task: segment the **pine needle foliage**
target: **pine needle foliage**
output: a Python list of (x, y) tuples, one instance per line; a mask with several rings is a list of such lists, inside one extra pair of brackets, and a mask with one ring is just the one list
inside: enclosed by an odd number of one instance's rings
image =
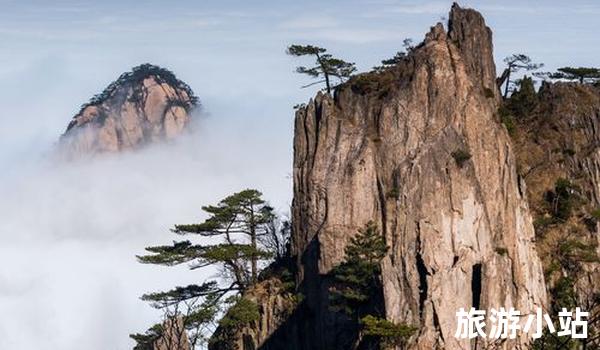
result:
[[(208, 218), (200, 223), (176, 225), (172, 231), (177, 235), (210, 238), (211, 244), (196, 244), (189, 240), (175, 241), (170, 245), (146, 247), (146, 255), (137, 256), (140, 263), (169, 266), (188, 264), (192, 270), (213, 266), (222, 271), (220, 279), (206, 280), (200, 283), (176, 287), (171, 290), (149, 293), (142, 296), (142, 300), (147, 301), (151, 306), (164, 312), (166, 319), (181, 319), (193, 348), (200, 342), (204, 342), (207, 334), (216, 325), (233, 326), (237, 327), (258, 318), (258, 305), (240, 296), (258, 281), (259, 262), (281, 254), (281, 245), (285, 245), (285, 236), (280, 233), (287, 230), (287, 226), (279, 223), (273, 208), (268, 205), (262, 197), (262, 193), (253, 189), (246, 189), (226, 197), (216, 204), (203, 207), (204, 211), (208, 214)], [(130, 335), (138, 344), (138, 350), (145, 350), (144, 346), (155, 343), (161, 336), (161, 325), (155, 325), (145, 333)], [(271, 235), (277, 235), (277, 248), (261, 243), (275, 240)], [(225, 310), (225, 317), (219, 322), (215, 321)], [(270, 237), (274, 239), (261, 239)]]
[(367, 315), (361, 319), (361, 323), (363, 326), (363, 335), (370, 337), (377, 337), (380, 341), (380, 346), (385, 349), (389, 348), (404, 347), (408, 339), (416, 332), (417, 328), (403, 324), (397, 324), (386, 319), (376, 317), (371, 315)]
[(332, 79), (337, 78), (341, 83), (348, 79), (356, 70), (355, 64), (335, 57), (328, 53), (326, 49), (317, 46), (309, 45), (298, 45), (294, 44), (287, 48), (287, 54), (293, 56), (299, 57), (306, 56), (313, 56), (315, 59), (315, 64), (309, 67), (303, 66), (299, 66), (295, 69), (297, 73), (304, 74), (316, 79), (323, 78), (316, 82), (302, 87), (308, 87), (316, 84), (325, 83), (327, 92), (331, 93), (332, 87)]
[(358, 334), (355, 341), (355, 348), (365, 347), (370, 349), (375, 347), (383, 349), (391, 347), (403, 347), (410, 337), (416, 332), (416, 328), (405, 324), (398, 324), (385, 319), (384, 312), (378, 305), (382, 288), (381, 273), (381, 263), (388, 251), (384, 238), (374, 222), (370, 221), (350, 241), (346, 249), (344, 262), (332, 269), (333, 285), (330, 289), (330, 306), (332, 311), (340, 312), (348, 317), (357, 327)]
[(380, 233), (375, 223), (371, 221), (351, 239), (345, 251), (345, 259), (343, 263), (333, 268), (331, 273), (335, 281), (335, 285), (331, 292), (331, 301), (334, 309), (343, 311), (349, 314), (353, 314), (360, 309), (361, 305), (367, 302), (374, 297), (373, 293), (381, 283), (380, 279), (381, 271), (380, 263), (385, 256), (388, 250), (383, 237)]

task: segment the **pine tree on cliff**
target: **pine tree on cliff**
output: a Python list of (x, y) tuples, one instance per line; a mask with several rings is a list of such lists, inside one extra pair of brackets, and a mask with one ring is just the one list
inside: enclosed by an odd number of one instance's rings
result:
[(516, 118), (524, 118), (531, 114), (538, 102), (538, 97), (535, 88), (533, 78), (525, 76), (521, 79), (516, 81), (515, 84), (517, 88), (510, 97), (505, 102), (505, 106)]
[[(281, 234), (274, 210), (265, 201), (258, 190), (248, 189), (223, 198), (217, 205), (211, 205), (201, 208), (210, 215), (205, 221), (195, 224), (175, 225), (173, 232), (180, 235), (191, 235), (210, 239), (215, 244), (195, 244), (188, 240), (174, 242), (170, 245), (147, 247), (148, 255), (138, 256), (140, 263), (172, 266), (188, 263), (192, 271), (210, 266), (219, 268), (223, 272), (221, 280), (207, 280), (200, 284), (194, 284), (183, 287), (177, 287), (168, 291), (145, 294), (141, 299), (149, 302), (152, 307), (163, 311), (165, 320), (181, 318), (188, 333), (192, 347), (204, 341), (204, 337), (214, 325), (217, 316), (224, 306), (230, 306), (227, 319), (245, 321), (248, 315), (255, 315), (254, 304), (238, 297), (258, 280), (259, 261), (268, 259), (276, 253), (268, 244), (260, 243), (272, 241), (261, 239), (270, 235)], [(161, 327), (159, 323), (143, 334), (135, 334), (131, 336), (137, 341), (139, 349), (145, 349), (144, 344), (151, 344), (161, 337)]]
[(543, 67), (543, 63), (533, 63), (530, 57), (524, 54), (514, 54), (503, 59), (507, 67), (503, 72), (501, 76), (497, 80), (497, 84), (499, 88), (505, 83), (505, 87), (503, 97), (507, 98), (512, 84), (511, 75), (523, 69), (527, 71), (535, 70)]
[(371, 221), (352, 238), (346, 249), (344, 262), (333, 268), (331, 273), (334, 283), (330, 290), (330, 300), (332, 311), (342, 312), (349, 316), (355, 324), (360, 324), (359, 333), (353, 347), (358, 348), (364, 340), (372, 345), (378, 343), (385, 348), (398, 347), (402, 348), (416, 330), (415, 328), (404, 324), (397, 324), (385, 319), (383, 307), (377, 303), (382, 289), (381, 270), (381, 262), (388, 252), (388, 248), (383, 237), (375, 223)]
[(326, 49), (317, 46), (307, 45), (290, 45), (287, 50), (287, 54), (298, 57), (305, 56), (314, 56), (315, 60), (315, 66), (312, 67), (300, 66), (296, 68), (296, 72), (309, 75), (313, 78), (323, 78), (316, 82), (303, 86), (303, 88), (322, 83), (326, 83), (326, 92), (331, 93), (333, 77), (338, 78), (340, 82), (343, 82), (351, 76), (356, 70), (355, 64), (334, 57), (330, 54), (326, 53)]
[(406, 60), (408, 56), (408, 54), (412, 52), (415, 48), (414, 44), (413, 39), (409, 38), (403, 39), (403, 46), (406, 51), (399, 51), (391, 58), (382, 60), (380, 65), (372, 68), (377, 71), (381, 71), (394, 66)]

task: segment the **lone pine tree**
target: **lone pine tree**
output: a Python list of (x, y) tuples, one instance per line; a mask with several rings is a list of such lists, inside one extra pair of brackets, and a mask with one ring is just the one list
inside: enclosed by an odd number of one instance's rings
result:
[(538, 77), (543, 79), (576, 81), (582, 84), (589, 84), (596, 85), (600, 84), (600, 68), (590, 67), (562, 67), (558, 68), (556, 72), (542, 72), (534, 73), (534, 75)]
[[(276, 252), (261, 244), (261, 237), (280, 233), (275, 212), (265, 201), (258, 190), (247, 189), (224, 198), (216, 205), (211, 205), (201, 208), (210, 215), (205, 221), (195, 224), (176, 225), (172, 231), (176, 234), (211, 238), (212, 244), (195, 244), (188, 240), (176, 241), (170, 245), (147, 247), (146, 250), (149, 254), (137, 257), (141, 263), (171, 266), (187, 263), (194, 270), (212, 266), (224, 271), (220, 280), (206, 280), (201, 283), (175, 288), (168, 291), (145, 294), (141, 299), (149, 302), (152, 307), (163, 311), (165, 320), (182, 319), (185, 329), (188, 333), (192, 348), (206, 340), (205, 335), (210, 332), (224, 306), (232, 306), (232, 300), (237, 300), (227, 313), (229, 319), (247, 319), (247, 317), (237, 317), (236, 312), (243, 309), (236, 304), (245, 305), (250, 301), (240, 300), (242, 293), (258, 281), (259, 261), (271, 258)], [(152, 327), (144, 334), (135, 334), (130, 337), (138, 342), (138, 349), (144, 349), (165, 334), (159, 323)]]
[(587, 82), (594, 83), (600, 80), (600, 69), (591, 67), (563, 67), (557, 69), (557, 72), (549, 74), (550, 79), (557, 79), (576, 80), (582, 84)]
[(514, 54), (503, 59), (507, 67), (503, 72), (501, 76), (497, 80), (497, 84), (499, 88), (505, 83), (505, 87), (503, 97), (507, 99), (513, 81), (511, 79), (511, 75), (523, 69), (527, 71), (535, 70), (543, 67), (543, 63), (533, 63), (530, 57), (524, 54)]
[(353, 74), (356, 70), (355, 64), (343, 60), (338, 58), (334, 58), (331, 54), (328, 54), (326, 49), (317, 46), (307, 45), (290, 45), (287, 50), (287, 54), (298, 57), (303, 56), (314, 56), (316, 62), (313, 67), (300, 66), (296, 68), (296, 72), (309, 75), (313, 78), (323, 78), (323, 79), (302, 87), (306, 87), (321, 83), (325, 83), (327, 92), (331, 94), (332, 85), (331, 81), (332, 77), (336, 77), (342, 82)]

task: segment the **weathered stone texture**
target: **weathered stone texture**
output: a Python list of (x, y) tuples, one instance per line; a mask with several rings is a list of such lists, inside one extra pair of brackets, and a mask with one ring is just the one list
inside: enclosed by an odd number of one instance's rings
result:
[[(391, 320), (413, 324), (420, 329), (413, 347), (417, 349), (471, 349), (470, 340), (456, 340), (456, 310), (480, 303), (479, 308), (515, 307), (525, 314), (546, 303), (546, 295), (543, 272), (534, 244), (534, 232), (523, 184), (519, 184), (510, 138), (496, 116), (499, 102), (492, 51), (491, 32), (479, 13), (453, 5), (447, 33), (439, 23), (406, 60), (389, 72), (362, 76), (341, 87), (333, 98), (322, 93), (297, 112), (294, 145), (294, 201), (293, 208), (294, 234), (293, 253), (297, 255), (300, 272), (299, 281), (306, 294), (306, 302), (313, 315), (313, 333), (309, 335), (315, 349), (337, 349), (336, 320), (328, 315), (325, 274), (342, 261), (349, 238), (370, 220), (375, 220), (383, 230), (391, 251), (383, 265), (384, 295), (387, 316)], [(512, 349), (529, 341), (524, 335), (519, 340), (506, 342), (503, 347)], [(376, 91), (364, 91), (365, 82), (379, 85)], [(470, 157), (461, 166), (456, 158), (461, 152)], [(485, 341), (480, 341), (477, 348), (483, 348)]]
[(142, 74), (144, 66), (136, 67), (131, 77), (121, 78), (107, 89), (101, 98), (96, 98), (93, 102), (86, 104), (70, 123), (66, 131), (61, 137), (60, 148), (64, 155), (71, 158), (90, 154), (118, 152), (131, 149), (135, 149), (147, 144), (171, 139), (181, 134), (190, 121), (190, 113), (196, 105), (196, 99), (189, 87), (175, 79), (171, 73), (158, 67), (147, 65), (146, 74)]

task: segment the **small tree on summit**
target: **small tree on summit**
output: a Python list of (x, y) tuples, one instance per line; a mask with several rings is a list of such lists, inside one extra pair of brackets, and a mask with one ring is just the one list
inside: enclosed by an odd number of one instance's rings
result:
[(526, 55), (522, 54), (514, 54), (503, 59), (507, 67), (503, 72), (501, 76), (497, 80), (497, 84), (499, 88), (505, 83), (506, 83), (503, 95), (504, 98), (507, 98), (512, 82), (511, 78), (511, 74), (518, 72), (520, 70), (524, 69), (527, 71), (535, 70), (543, 67), (543, 63), (533, 63), (530, 57)]
[(407, 59), (408, 54), (414, 51), (415, 47), (413, 43), (413, 39), (409, 38), (403, 39), (403, 46), (406, 51), (398, 51), (392, 58), (381, 60), (381, 66), (376, 66), (372, 68), (377, 71), (381, 71), (394, 66)]
[(323, 78), (316, 82), (303, 86), (303, 88), (311, 86), (316, 84), (325, 83), (327, 92), (331, 94), (332, 84), (331, 80), (334, 76), (342, 82), (349, 78), (356, 70), (355, 64), (334, 57), (330, 54), (326, 53), (326, 49), (317, 46), (307, 45), (290, 45), (287, 50), (287, 54), (298, 57), (303, 56), (314, 56), (316, 60), (314, 67), (299, 66), (296, 68), (296, 72), (309, 75), (313, 78)]

